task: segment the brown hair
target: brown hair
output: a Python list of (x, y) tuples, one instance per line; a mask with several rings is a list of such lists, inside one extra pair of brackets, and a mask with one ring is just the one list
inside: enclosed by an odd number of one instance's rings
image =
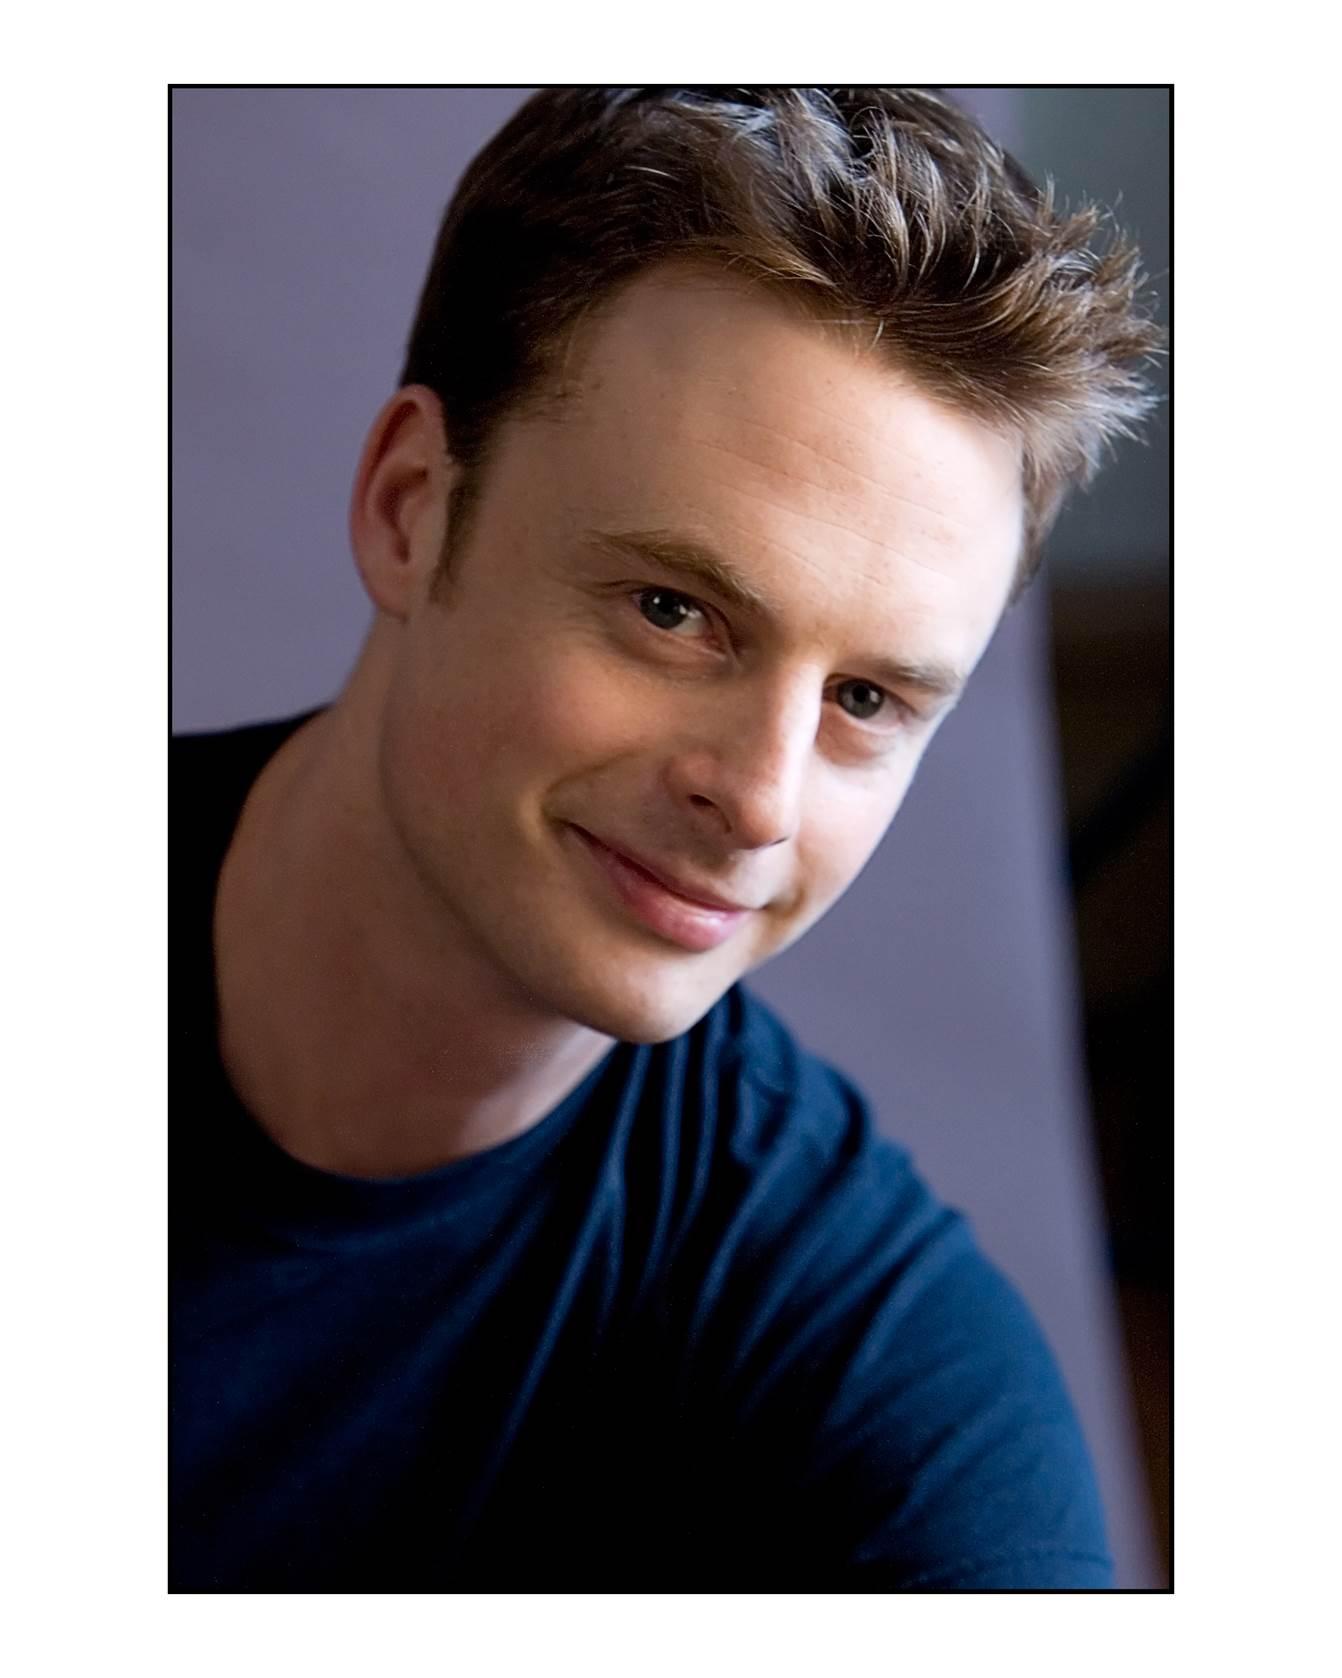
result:
[(934, 397), (1020, 436), (1027, 511), (1016, 595), (1038, 566), (1041, 544), (1069, 488), (1090, 481), (1110, 438), (1130, 434), (1155, 401), (1135, 363), (1157, 351), (1163, 336), (1139, 305), (1138, 253), (1113, 231), (1095, 248), (1104, 217), (1090, 205), (1069, 215), (963, 112), (929, 90), (883, 88), (548, 88), (531, 97), (469, 166), (444, 218), (408, 346), (401, 383), (424, 383), (441, 399), (452, 456), (465, 468), (452, 514), (454, 537), (467, 520), (496, 427), (504, 415), (547, 400), (562, 344), (583, 316), (624, 282), (655, 263), (678, 258), (715, 263), (791, 297), (813, 315), (865, 335)]

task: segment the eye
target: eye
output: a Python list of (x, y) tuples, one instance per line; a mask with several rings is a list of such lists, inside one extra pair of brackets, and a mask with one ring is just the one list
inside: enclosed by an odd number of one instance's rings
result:
[(676, 591), (658, 587), (642, 589), (635, 597), (639, 611), (652, 626), (662, 631), (673, 632), (698, 618), (704, 618), (703, 609), (689, 597)]
[(882, 689), (869, 682), (857, 678), (842, 682), (836, 690), (836, 695), (842, 708), (857, 721), (870, 721), (879, 714), (889, 698)]

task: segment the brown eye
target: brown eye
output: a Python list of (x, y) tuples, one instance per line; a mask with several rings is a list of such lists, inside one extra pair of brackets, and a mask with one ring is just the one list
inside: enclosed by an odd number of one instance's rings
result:
[(860, 680), (850, 680), (841, 684), (837, 691), (841, 706), (858, 721), (870, 720), (880, 711), (887, 698), (883, 690), (868, 682)]
[(674, 630), (686, 623), (699, 608), (687, 597), (672, 590), (656, 588), (642, 590), (637, 597), (638, 608), (647, 621), (655, 627), (664, 630)]

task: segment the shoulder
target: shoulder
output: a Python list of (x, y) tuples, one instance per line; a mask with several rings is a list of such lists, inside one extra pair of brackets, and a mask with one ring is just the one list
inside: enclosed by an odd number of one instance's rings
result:
[(792, 1558), (806, 1558), (812, 1576), (898, 1589), (977, 1589), (1104, 1585), (1110, 1577), (1102, 1519), (1089, 1458), (1062, 1377), (1036, 1321), (1015, 1288), (981, 1251), (966, 1218), (937, 1198), (904, 1149), (880, 1134), (866, 1099), (841, 1073), (805, 1050), (764, 1004), (737, 988), (704, 1024), (716, 1037), (717, 1100), (730, 1109), (718, 1139), (719, 1175), (731, 1185), (715, 1204), (710, 1259), (697, 1278), (689, 1323), (686, 1404), (711, 1393), (723, 1474), (742, 1477), (742, 1497)]

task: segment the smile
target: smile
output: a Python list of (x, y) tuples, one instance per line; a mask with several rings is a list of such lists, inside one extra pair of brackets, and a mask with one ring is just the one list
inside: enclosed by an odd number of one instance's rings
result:
[(708, 951), (726, 941), (752, 911), (748, 908), (719, 906), (693, 899), (675, 891), (641, 865), (570, 823), (569, 829), (581, 843), (581, 852), (593, 862), (596, 874), (620, 905), (645, 927), (673, 943), (693, 951)]

